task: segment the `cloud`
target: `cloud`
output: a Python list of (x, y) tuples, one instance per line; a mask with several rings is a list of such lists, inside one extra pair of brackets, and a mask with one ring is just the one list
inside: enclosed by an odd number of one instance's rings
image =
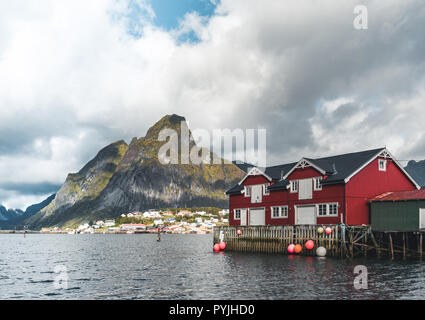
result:
[[(369, 29), (360, 31), (353, 28), (353, 9), (358, 3), (353, 0), (338, 3), (328, 0), (313, 2), (305, 0), (289, 1), (221, 0), (213, 14), (207, 18), (193, 12), (184, 15), (177, 30), (166, 30), (153, 24), (155, 14), (149, 1), (126, 1), (104, 0), (59, 2), (54, 0), (34, 1), (18, 0), (0, 4), (0, 185), (17, 185), (45, 183), (56, 185), (63, 183), (67, 173), (77, 171), (104, 146), (116, 140), (143, 136), (150, 125), (166, 114), (175, 113), (184, 115), (192, 128), (267, 128), (268, 162), (274, 164), (297, 160), (303, 156), (314, 157), (387, 145), (398, 158), (425, 158), (424, 123), (425, 46), (422, 35), (425, 25), (425, 11), (421, 0), (364, 1), (369, 13)], [(0, 203), (19, 195), (11, 192), (0, 194)], [(183, 41), (188, 34), (195, 34), (199, 41)]]

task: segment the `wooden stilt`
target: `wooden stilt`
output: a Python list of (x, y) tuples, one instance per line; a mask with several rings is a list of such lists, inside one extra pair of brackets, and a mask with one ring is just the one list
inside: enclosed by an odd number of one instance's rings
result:
[(403, 231), (402, 235), (403, 247), (403, 259), (407, 258), (406, 257), (406, 241), (405, 234)]
[(393, 261), (394, 259), (394, 251), (392, 238), (391, 233), (389, 235), (390, 243), (391, 257)]

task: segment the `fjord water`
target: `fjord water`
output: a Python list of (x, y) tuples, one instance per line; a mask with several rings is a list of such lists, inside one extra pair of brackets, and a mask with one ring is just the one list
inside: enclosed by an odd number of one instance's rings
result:
[[(425, 299), (425, 263), (417, 260), (400, 260), (392, 261), (385, 258), (378, 259), (374, 258), (349, 260), (330, 258), (287, 256), (275, 254), (226, 253), (212, 253), (212, 235), (163, 235), (160, 243), (155, 235), (41, 235), (29, 234), (26, 238), (21, 234), (2, 234), (0, 238), (0, 299)], [(366, 265), (369, 275), (368, 290), (356, 290), (353, 285), (355, 275), (353, 271), (356, 265)], [(55, 280), (60, 274), (54, 272), (56, 271), (67, 269), (68, 289), (57, 288)]]

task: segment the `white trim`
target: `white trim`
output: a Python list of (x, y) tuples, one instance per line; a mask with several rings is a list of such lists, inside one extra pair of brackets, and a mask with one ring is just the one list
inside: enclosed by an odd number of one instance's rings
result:
[[(313, 190), (316, 191), (321, 191), (323, 187), (321, 181), (324, 179), (321, 177), (314, 177), (313, 180)], [(316, 181), (319, 180), (320, 180), (320, 188), (316, 188)]]
[(268, 190), (268, 186), (270, 186), (270, 183), (266, 184), (263, 184), (263, 196), (267, 196), (270, 195), (270, 191)]
[(250, 224), (251, 210), (263, 210), (264, 212), (264, 225), (266, 225), (266, 208), (264, 207), (250, 207), (252, 208), (247, 208), (247, 224), (248, 226), (252, 224)]
[(264, 172), (258, 168), (256, 167), (252, 167), (245, 176), (239, 183), (240, 186), (249, 176), (262, 175), (270, 181), (272, 181), (272, 178), (270, 177)]
[[(378, 170), (384, 172), (386, 171), (386, 167), (387, 161), (386, 159), (379, 158), (378, 161)], [(381, 169), (381, 164), (383, 164), (382, 168)]]
[[(239, 218), (236, 218), (236, 210), (240, 210), (240, 211), (243, 209), (241, 208), (236, 208), (232, 211), (234, 211), (233, 214), (234, 212), (233, 219), (236, 220), (240, 220), (241, 219), (239, 215)], [(241, 212), (239, 213), (241, 214)]]
[[(250, 185), (246, 186), (244, 186), (243, 193), (244, 193), (244, 197), (251, 197), (252, 191), (252, 186)], [(249, 189), (250, 190), (248, 195), (248, 192), (245, 192)]]
[[(338, 202), (331, 202), (327, 203), (317, 203), (316, 205), (317, 213), (316, 217), (318, 218), (325, 217), (338, 217), (339, 213), (339, 209), (340, 207)], [(326, 214), (324, 215), (320, 215), (319, 212), (320, 212), (319, 207), (321, 205), (325, 205), (326, 207)], [(337, 207), (337, 209), (336, 214), (330, 214), (330, 205), (336, 205)]]
[[(297, 193), (299, 188), (299, 181), (297, 180), (291, 180), (290, 182), (289, 180), (290, 192), (291, 193)], [(296, 184), (296, 190), (294, 190), (293, 185), (292, 183), (295, 182)]]
[(416, 186), (418, 190), (422, 188), (417, 184), (417, 183), (407, 172), (401, 165), (393, 156), (386, 148), (385, 150), (386, 154), (390, 156), (390, 157), (394, 162), (401, 170), (411, 181)]
[(374, 156), (348, 177), (343, 182), (348, 183), (352, 177), (356, 175), (358, 173), (368, 165), (379, 156), (381, 155), (387, 159), (387, 158), (391, 158), (393, 161), (399, 168), (409, 179), (416, 187), (419, 191), (420, 187), (417, 183), (405, 170), (400, 164), (386, 148), (383, 148)]
[(306, 159), (304, 158), (303, 158), (299, 160), (285, 176), (283, 176), (281, 180), (283, 180), (287, 178), (292, 172), (298, 168), (302, 168), (303, 169), (306, 167), (310, 166), (312, 167), (324, 175), (326, 174), (326, 171), (321, 168), (318, 167)]
[(297, 221), (298, 209), (300, 207), (313, 207), (315, 210), (314, 215), (315, 213), (315, 223), (313, 224), (317, 224), (317, 220), (318, 216), (317, 208), (315, 204), (308, 204), (306, 205), (294, 205), (295, 217), (294, 221), (295, 223), (293, 224), (297, 225)]
[[(283, 205), (285, 206), (271, 206), (271, 219), (288, 219), (289, 215), (289, 209), (287, 205)], [(273, 210), (274, 208), (278, 208), (278, 217), (274, 217), (273, 214)], [(285, 208), (286, 208), (286, 215), (284, 216), (282, 216), (282, 209)]]
[(424, 210), (425, 210), (424, 208), (419, 208), (419, 224), (418, 229), (422, 230), (421, 229), (422, 223), (422, 218), (421, 211)]

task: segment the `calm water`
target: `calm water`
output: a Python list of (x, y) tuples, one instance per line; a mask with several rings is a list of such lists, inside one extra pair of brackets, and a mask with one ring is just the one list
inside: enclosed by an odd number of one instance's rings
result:
[[(157, 243), (155, 235), (26, 235), (0, 235), (0, 299), (216, 299), (425, 299), (425, 262), (413, 261), (391, 261), (384, 259), (363, 259), (350, 261), (326, 258), (236, 253), (212, 253), (212, 235), (164, 235), (161, 242)], [(366, 265), (369, 272), (369, 289), (359, 291), (353, 288), (353, 269), (356, 264)], [(53, 271), (59, 266), (67, 269), (68, 289), (55, 289), (55, 278), (59, 275)]]

